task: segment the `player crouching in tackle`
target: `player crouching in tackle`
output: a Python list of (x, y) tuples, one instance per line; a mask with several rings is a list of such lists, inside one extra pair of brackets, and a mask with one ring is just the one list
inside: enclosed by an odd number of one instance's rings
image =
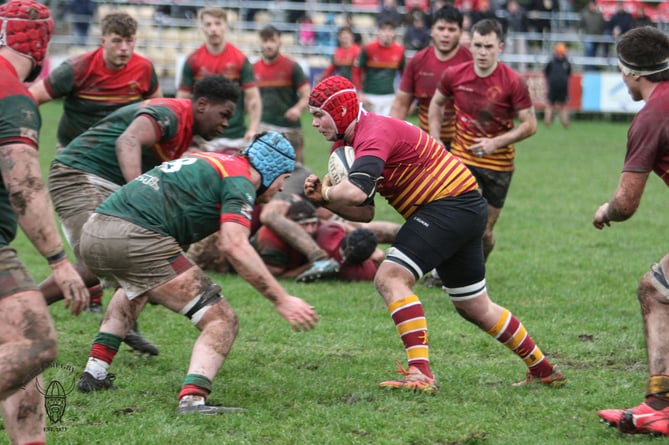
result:
[(380, 387), (406, 389), (431, 393), (439, 389), (430, 368), (427, 323), (421, 302), (412, 290), (417, 280), (435, 267), (454, 305), (461, 316), (479, 327), (510, 349), (528, 365), (526, 379), (515, 385), (536, 383), (559, 387), (567, 382), (564, 375), (547, 359), (519, 320), (508, 310), (490, 301), (486, 287), (482, 239), (487, 217), (487, 206), (477, 189), (477, 182), (464, 164), (444, 149), (439, 142), (417, 127), (397, 119), (375, 115), (361, 108), (353, 84), (343, 77), (335, 76), (322, 81), (312, 91), (309, 102), (313, 125), (326, 139), (335, 143), (332, 150), (341, 145), (352, 145), (355, 151), (355, 159), (347, 179), (333, 186), (327, 176), (323, 181), (313, 174), (305, 180), (305, 194), (311, 200), (352, 221), (371, 221), (374, 216), (373, 197), (377, 191), (406, 219), (375, 277), (374, 282), (403, 341), (408, 361), (408, 370), (400, 366), (401, 378), (381, 382)]
[(189, 318), (201, 332), (193, 348), (189, 369), (179, 395), (178, 413), (219, 414), (235, 409), (204, 404), (212, 388), (212, 381), (228, 355), (238, 331), (238, 319), (229, 303), (220, 293), (220, 288), (187, 258), (180, 246), (187, 245), (220, 230), (219, 247), (238, 274), (269, 300), (295, 330), (310, 330), (316, 325), (318, 319), (313, 307), (298, 297), (289, 295), (269, 272), (249, 242), (253, 204), (267, 203), (283, 186), (283, 182), (294, 169), (295, 152), (289, 142), (278, 133), (271, 132), (258, 136), (241, 154), (198, 153), (163, 164), (143, 174), (114, 193), (100, 206), (83, 227), (80, 250), (83, 259), (93, 272), (119, 286), (110, 303), (104, 320), (94, 341), (85, 370), (78, 383), (79, 389), (84, 392), (113, 388), (114, 376), (107, 371), (123, 337), (148, 301), (162, 305)]

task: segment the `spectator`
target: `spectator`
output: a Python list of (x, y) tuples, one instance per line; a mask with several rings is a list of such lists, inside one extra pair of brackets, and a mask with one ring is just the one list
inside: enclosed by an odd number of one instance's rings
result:
[[(253, 67), (246, 56), (235, 46), (225, 40), (225, 34), (228, 30), (226, 10), (218, 7), (205, 7), (198, 12), (198, 21), (205, 38), (205, 43), (189, 55), (182, 69), (181, 77), (176, 96), (178, 98), (190, 98), (195, 83), (207, 75), (219, 74), (224, 76), (238, 84), (242, 91), (235, 108), (235, 114), (229, 121), (229, 125), (219, 138), (203, 145), (204, 150), (215, 151), (240, 150), (250, 142), (258, 131), (262, 112), (262, 104), (259, 90), (255, 82)], [(248, 127), (246, 122), (245, 113), (248, 113)]]
[(473, 10), (471, 14), (472, 25), (483, 19), (497, 19), (496, 14), (491, 5), (490, 0), (478, 0), (477, 9)]
[[(532, 0), (528, 9), (530, 13), (528, 13), (531, 31), (532, 30), (538, 33), (550, 33), (552, 29), (552, 13), (559, 11), (559, 0)], [(541, 40), (537, 43), (541, 44)]]
[(426, 27), (431, 28), (434, 22), (434, 15), (438, 10), (447, 5), (453, 6), (450, 1), (444, 0), (430, 0), (428, 8), (426, 12)]
[[(624, 1), (619, 0), (616, 5), (616, 11), (610, 18), (607, 24), (607, 31), (614, 41), (617, 41), (621, 35), (631, 29), (633, 21), (633, 15), (626, 10)], [(605, 48), (605, 55), (607, 58), (610, 50), (610, 45), (607, 44)]]
[(430, 30), (426, 27), (425, 14), (421, 11), (415, 10), (410, 14), (411, 22), (405, 30), (404, 39), (404, 43), (405, 49), (414, 50), (420, 50), (426, 47), (430, 44)]
[(267, 25), (259, 33), (261, 44), (261, 58), (254, 65), (254, 75), (261, 94), (262, 107), (261, 122), (259, 127), (261, 132), (276, 131), (286, 137), (292, 145), (296, 154), (296, 162), (303, 163), (304, 136), (301, 125), (301, 116), (303, 111), (307, 106), (310, 89), (310, 84), (299, 64), (281, 53), (281, 32), (272, 25)]
[(397, 0), (382, 0), (380, 9), (377, 15), (377, 25), (380, 27), (382, 23), (386, 23), (390, 22), (393, 23), (395, 28), (399, 27), (403, 22), (401, 13), (398, 8)]
[(352, 28), (345, 26), (338, 30), (338, 46), (335, 50), (330, 63), (321, 74), (319, 78), (320, 80), (333, 75), (340, 75), (352, 81), (352, 72), (353, 66), (362, 49), (354, 42), (355, 36)]
[(646, 26), (650, 26), (655, 27), (656, 25), (646, 14), (646, 8), (642, 5), (637, 8), (636, 15), (633, 21), (631, 27), (634, 28)]
[(344, 13), (344, 26), (342, 26), (342, 28), (346, 27), (350, 28), (353, 33), (354, 38), (353, 39), (354, 43), (358, 45), (362, 45), (362, 35), (354, 30), (353, 17), (352, 13), (348, 12)]
[[(600, 41), (606, 30), (606, 22), (596, 0), (589, 0), (585, 8), (581, 11), (580, 15), (579, 28), (582, 34), (584, 45), (584, 56), (590, 58), (597, 57), (600, 44), (606, 49), (608, 44)], [(588, 64), (584, 65), (586, 70), (597, 70), (596, 66)]]
[[(524, 56), (527, 54), (527, 40), (525, 35), (529, 30), (529, 21), (526, 10), (519, 4), (518, 0), (509, 0), (506, 5), (506, 9), (501, 11), (502, 19), (502, 24), (507, 28), (503, 32), (507, 35), (505, 51), (509, 53)], [(518, 71), (525, 71), (527, 66), (526, 62), (522, 61), (518, 65)]]
[(360, 99), (367, 109), (381, 115), (389, 116), (395, 95), (395, 78), (402, 73), (406, 62), (404, 47), (395, 41), (396, 33), (396, 27), (395, 22), (389, 19), (385, 19), (379, 23), (377, 38), (364, 46), (353, 68), (353, 83), (358, 90)]
[(566, 130), (569, 126), (568, 94), (569, 86), (569, 80), (572, 72), (571, 65), (567, 57), (567, 46), (563, 43), (559, 43), (555, 45), (553, 58), (547, 64), (544, 69), (547, 88), (547, 102), (544, 114), (544, 124), (547, 129), (552, 125), (553, 110), (557, 111), (562, 125)]
[[(503, 18), (503, 23), (506, 27), (506, 31), (510, 33), (527, 33), (529, 30), (529, 22), (526, 10), (519, 4), (518, 0), (509, 0), (506, 6), (506, 10), (500, 12)], [(506, 49), (511, 51), (517, 53), (514, 49), (506, 47)]]
[(299, 18), (298, 23), (298, 40), (300, 45), (307, 46), (311, 46), (315, 45), (316, 41), (316, 33), (314, 29), (314, 25), (312, 20), (310, 16), (306, 15)]
[(67, 9), (70, 15), (74, 37), (76, 45), (83, 46), (87, 45), (88, 41), (89, 31), (91, 22), (96, 11), (96, 3), (92, 0), (70, 0), (67, 5)]

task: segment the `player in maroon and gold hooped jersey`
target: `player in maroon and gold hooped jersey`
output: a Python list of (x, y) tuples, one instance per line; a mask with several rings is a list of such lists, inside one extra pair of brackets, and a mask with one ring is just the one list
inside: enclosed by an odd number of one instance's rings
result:
[[(428, 117), (431, 136), (439, 136), (443, 111), (447, 101), (453, 102), (456, 118), (455, 136), (450, 147), (452, 153), (464, 161), (475, 176), (488, 203), (488, 219), (483, 238), (484, 252), (487, 259), (495, 244), (493, 229), (502, 209), (509, 189), (514, 168), (515, 143), (527, 138), (536, 132), (536, 118), (527, 85), (518, 74), (497, 59), (504, 46), (501, 25), (495, 20), (485, 19), (476, 23), (472, 29), (471, 49), (474, 61), (449, 68), (443, 73), (429, 108)], [(518, 116), (519, 126), (513, 122)]]
[(318, 84), (310, 94), (310, 111), (313, 116), (312, 124), (327, 140), (335, 142), (334, 147), (351, 144), (355, 151), (355, 160), (347, 178), (334, 186), (327, 175), (323, 180), (312, 174), (305, 181), (305, 193), (308, 198), (347, 219), (355, 221), (371, 221), (375, 212), (373, 199), (377, 191), (406, 219), (373, 280), (383, 299), (404, 344), (408, 361), (408, 369), (400, 368), (403, 377), (382, 382), (380, 387), (406, 389), (431, 393), (438, 391), (438, 384), (430, 369), (428, 331), (422, 304), (412, 289), (418, 279), (433, 269), (437, 270), (458, 313), (512, 350), (528, 366), (526, 378), (515, 385), (534, 383), (556, 386), (566, 383), (565, 377), (543, 354), (520, 321), (508, 310), (490, 300), (486, 287), (482, 237), (487, 218), (487, 204), (478, 191), (476, 180), (464, 164), (427, 133), (406, 122), (365, 112), (361, 107), (352, 83), (342, 77), (331, 77)]
[[(403, 73), (391, 110), (390, 117), (405, 119), (415, 98), (418, 104), (418, 114), (420, 128), (429, 132), (428, 117), (429, 104), (433, 96), (442, 73), (446, 68), (472, 60), (470, 51), (459, 44), (462, 33), (463, 16), (461, 12), (452, 6), (448, 5), (439, 9), (434, 15), (431, 30), (432, 44), (426, 48), (416, 53), (409, 61)], [(455, 132), (455, 114), (452, 108), (452, 104), (447, 104), (443, 109), (443, 118), (440, 139), (446, 148), (450, 148), (450, 144)]]

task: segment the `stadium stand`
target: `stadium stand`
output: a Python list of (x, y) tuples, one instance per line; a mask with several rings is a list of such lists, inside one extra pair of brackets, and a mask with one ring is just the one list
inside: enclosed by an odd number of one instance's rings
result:
[[(301, 65), (316, 73), (327, 64), (334, 48), (336, 29), (346, 21), (345, 16), (351, 14), (354, 31), (361, 34), (364, 42), (376, 35), (375, 18), (378, 8), (373, 1), (353, 0), (345, 3), (308, 0), (303, 2), (285, 1), (243, 1), (219, 0), (215, 2), (200, 0), (184, 0), (177, 2), (161, 0), (130, 0), (98, 1), (97, 18), (112, 10), (124, 10), (139, 21), (137, 52), (149, 57), (154, 61), (166, 94), (172, 93), (178, 66), (183, 56), (203, 43), (192, 14), (198, 8), (215, 4), (226, 9), (229, 15), (229, 33), (225, 36), (253, 61), (259, 57), (259, 42), (257, 32), (263, 25), (270, 22), (283, 31), (283, 52), (300, 61)], [(551, 21), (550, 32), (508, 32), (507, 42), (522, 39), (531, 43), (525, 53), (514, 52), (510, 43), (500, 59), (519, 70), (538, 70), (548, 61), (557, 42), (568, 44), (570, 61), (577, 71), (586, 65), (598, 67), (603, 70), (615, 69), (612, 57), (584, 57), (582, 49), (584, 38), (612, 45), (615, 41), (608, 35), (584, 36), (578, 30), (579, 13), (571, 11), (566, 7), (559, 12), (533, 12), (533, 17)], [(95, 22), (90, 32), (91, 38), (87, 46), (76, 46), (66, 21), (61, 21), (50, 47), (51, 54), (57, 57), (81, 53), (96, 46), (99, 27)], [(664, 7), (668, 2), (652, 0), (644, 2), (647, 12), (651, 10), (657, 26), (664, 29), (669, 21), (669, 7)], [(300, 24), (299, 20), (287, 21), (291, 17), (309, 17), (315, 37), (313, 45), (305, 45), (299, 40)], [(610, 9), (611, 0), (599, 0), (606, 15)], [(61, 8), (59, 0), (50, 0), (53, 4), (50, 8)], [(398, 40), (402, 38), (404, 27), (399, 27)], [(504, 19), (503, 12), (497, 11), (498, 18)], [(633, 8), (639, 2), (629, 1)], [(171, 15), (163, 12), (171, 8)], [(657, 8), (647, 8), (656, 4)]]

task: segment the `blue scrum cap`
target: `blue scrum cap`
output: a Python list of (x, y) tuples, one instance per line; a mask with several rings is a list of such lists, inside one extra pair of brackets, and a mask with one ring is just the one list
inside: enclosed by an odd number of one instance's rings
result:
[(282, 135), (274, 131), (270, 131), (259, 135), (242, 153), (248, 158), (251, 164), (260, 174), (262, 178), (262, 185), (259, 194), (271, 186), (276, 179), (283, 174), (290, 173), (294, 170), (296, 157), (294, 149), (290, 142)]

